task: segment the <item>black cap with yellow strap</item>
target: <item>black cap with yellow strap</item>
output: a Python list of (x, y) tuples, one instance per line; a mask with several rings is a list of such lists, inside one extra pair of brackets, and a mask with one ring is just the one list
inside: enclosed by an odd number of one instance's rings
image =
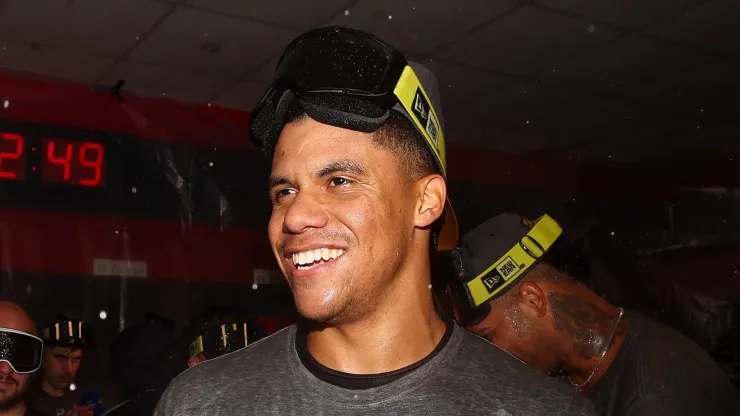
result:
[(503, 294), (520, 278), (527, 274), (548, 251), (562, 234), (562, 229), (556, 221), (546, 214), (532, 222), (518, 214), (504, 213), (486, 221), (464, 236), (460, 244), (452, 253), (457, 275), (455, 279), (450, 279), (447, 290), (453, 299), (456, 318), (462, 325), (471, 325), (486, 317), (490, 311), (488, 301)]

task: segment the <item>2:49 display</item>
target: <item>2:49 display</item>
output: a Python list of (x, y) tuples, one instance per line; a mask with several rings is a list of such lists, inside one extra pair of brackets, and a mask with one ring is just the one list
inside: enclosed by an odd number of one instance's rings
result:
[[(102, 144), (94, 142), (83, 142), (52, 138), (46, 138), (42, 140), (41, 153), (41, 162), (42, 178), (44, 182), (97, 187), (104, 187), (105, 150)], [(25, 138), (21, 135), (13, 133), (0, 133), (0, 179), (11, 179), (22, 180), (26, 179), (27, 151)], [(36, 148), (32, 147), (30, 152), (37, 152)]]

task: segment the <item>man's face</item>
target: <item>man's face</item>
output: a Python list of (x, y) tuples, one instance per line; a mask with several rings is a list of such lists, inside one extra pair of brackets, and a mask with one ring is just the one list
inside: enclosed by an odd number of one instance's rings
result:
[(43, 360), (43, 374), (44, 380), (54, 388), (60, 390), (67, 389), (73, 381), (79, 369), (82, 357), (82, 350), (63, 347), (52, 346), (45, 348)]
[(560, 358), (553, 355), (548, 347), (549, 343), (550, 326), (546, 321), (552, 318), (548, 315), (542, 318), (537, 318), (526, 313), (522, 308), (528, 306), (518, 303), (501, 302), (491, 304), (491, 311), (487, 318), (478, 324), (467, 327), (469, 331), (484, 338), (523, 361), (540, 372), (550, 375), (558, 371), (558, 365)]
[(0, 412), (4, 409), (10, 408), (22, 399), (22, 395), (27, 389), (29, 384), (30, 374), (19, 374), (14, 372), (10, 365), (6, 362), (0, 362)]
[(371, 135), (325, 125), (308, 118), (302, 121), (285, 125), (275, 150), (270, 185), (273, 208), (269, 226), (269, 239), (278, 262), (291, 287), (299, 312), (310, 320), (335, 322), (355, 319), (375, 309), (380, 302), (392, 300), (393, 283), (404, 263), (414, 230), (414, 211), (418, 195), (412, 182), (408, 181), (394, 153), (373, 143)]

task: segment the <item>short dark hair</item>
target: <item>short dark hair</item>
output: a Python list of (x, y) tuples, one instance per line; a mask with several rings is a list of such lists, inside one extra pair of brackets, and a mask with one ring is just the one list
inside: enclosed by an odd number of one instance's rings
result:
[[(390, 111), (389, 117), (381, 127), (373, 133), (374, 143), (383, 148), (390, 149), (397, 158), (409, 180), (416, 180), (434, 173), (440, 173), (424, 139), (405, 116), (396, 111)], [(300, 121), (309, 117), (298, 100), (294, 100), (289, 106), (285, 118), (285, 124)]]
[[(553, 282), (560, 282), (570, 284), (577, 283), (585, 279), (588, 272), (589, 263), (583, 251), (582, 241), (572, 243), (561, 241), (557, 241), (544, 256), (542, 256), (529, 272), (524, 276), (519, 278), (517, 282), (504, 294), (492, 300), (493, 304), (507, 304), (514, 299), (519, 287), (524, 283)], [(548, 268), (560, 273), (548, 272)]]

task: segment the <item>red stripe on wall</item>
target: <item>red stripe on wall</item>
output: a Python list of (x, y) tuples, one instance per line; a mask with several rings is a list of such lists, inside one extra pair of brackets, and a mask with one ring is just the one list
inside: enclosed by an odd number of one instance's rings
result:
[(277, 269), (275, 261), (270, 249), (265, 230), (237, 228), (220, 230), (219, 227), (199, 224), (185, 225), (174, 222), (67, 213), (0, 209), (0, 270), (15, 272), (46, 273), (54, 275), (93, 275), (93, 259), (142, 261), (147, 264), (148, 278), (214, 281), (252, 284), (254, 268)]

